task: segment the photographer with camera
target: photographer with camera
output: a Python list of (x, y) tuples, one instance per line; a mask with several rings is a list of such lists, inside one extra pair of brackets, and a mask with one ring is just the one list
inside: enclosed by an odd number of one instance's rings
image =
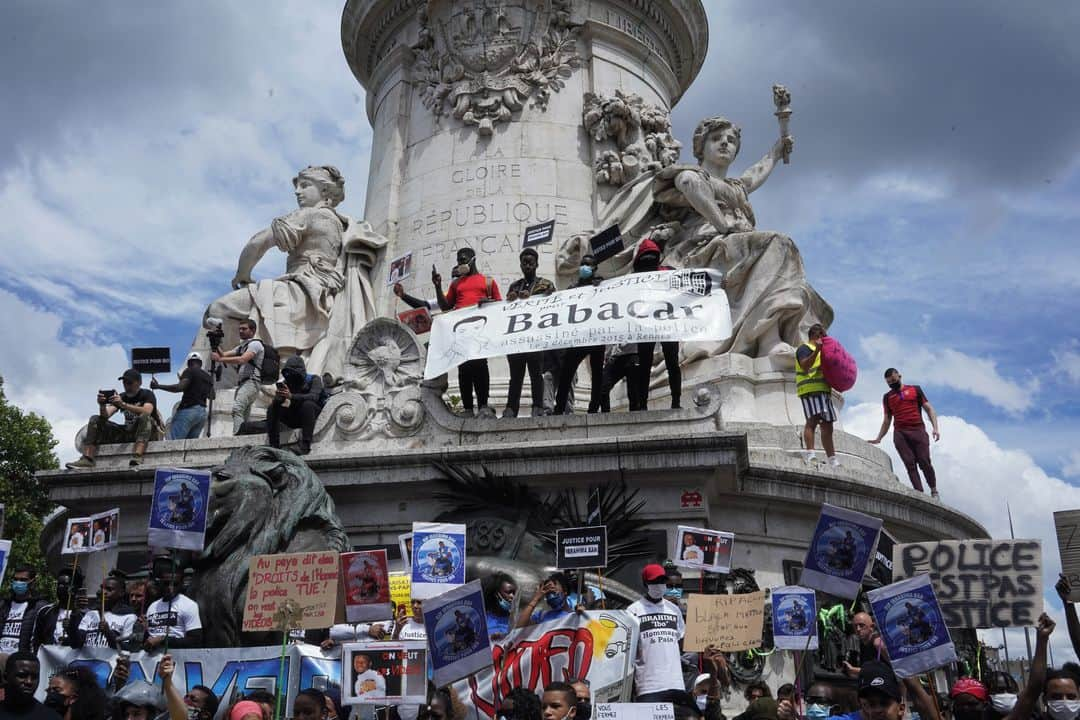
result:
[(202, 369), (203, 363), (201, 355), (195, 351), (188, 355), (185, 370), (180, 374), (178, 383), (169, 385), (159, 383), (153, 377), (150, 383), (151, 390), (161, 390), (173, 393), (183, 393), (180, 402), (173, 415), (167, 438), (171, 440), (196, 439), (201, 433), (207, 420), (207, 401), (214, 395), (213, 378), (209, 373)]
[(253, 319), (241, 320), (238, 331), (242, 342), (236, 348), (222, 353), (214, 350), (210, 355), (214, 362), (230, 365), (238, 365), (238, 382), (232, 408), (233, 428), (234, 435), (239, 434), (242, 425), (248, 420), (252, 406), (258, 398), (261, 372), (265, 351), (263, 343), (255, 337), (257, 325)]
[(268, 409), (267, 419), (268, 442), (271, 447), (280, 448), (280, 422), (291, 428), (301, 428), (301, 439), (298, 454), (303, 455), (310, 453), (315, 423), (326, 399), (322, 381), (319, 376), (306, 373), (306, 367), (302, 358), (294, 355), (287, 359), (282, 370), (283, 382), (278, 382), (274, 400)]
[[(98, 445), (105, 444), (134, 442), (133, 455), (129, 463), (132, 468), (142, 464), (148, 441), (162, 439), (164, 433), (157, 411), (156, 398), (152, 392), (141, 387), (142, 374), (134, 369), (127, 369), (119, 379), (123, 382), (124, 392), (118, 393), (114, 390), (102, 390), (96, 395), (100, 413), (90, 418), (82, 454), (78, 460), (67, 464), (67, 469), (88, 469), (94, 467)], [(124, 424), (111, 423), (108, 419), (118, 412), (123, 414)]]

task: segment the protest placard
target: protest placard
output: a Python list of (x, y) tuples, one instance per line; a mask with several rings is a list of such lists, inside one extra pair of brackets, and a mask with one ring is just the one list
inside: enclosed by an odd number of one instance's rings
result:
[(968, 540), (897, 544), (894, 549), (893, 572), (896, 581), (927, 573), (932, 583), (947, 626), (958, 628), (984, 628), (1034, 625), (1043, 608), (1041, 541), (1031, 539), (1003, 540), (974, 539)]
[(550, 242), (553, 237), (555, 223), (554, 219), (539, 224), (527, 227), (523, 238), (522, 249), (532, 247)]
[(873, 561), (869, 567), (867, 577), (872, 579), (878, 586), (890, 585), (894, 581), (893, 574), (893, 551), (896, 543), (894, 538), (882, 527), (879, 532), (878, 540)]
[(411, 568), (413, 551), (413, 532), (398, 535), (401, 557), (405, 568)]
[(801, 584), (836, 596), (852, 599), (857, 596), (869, 562), (873, 559), (879, 530), (882, 524), (881, 520), (864, 514), (823, 503), (817, 526), (809, 545), (801, 577)]
[(671, 557), (673, 565), (723, 573), (729, 572), (733, 549), (734, 533), (678, 525)]
[(180, 469), (156, 469), (154, 491), (151, 502), (147, 541), (150, 546), (201, 551), (204, 546), (212, 474), (208, 471)]
[(421, 307), (398, 313), (398, 319), (412, 330), (415, 334), (420, 335), (430, 332), (432, 323), (431, 315), (427, 307)]
[(590, 526), (586, 527), (557, 529), (556, 534), (556, 568), (563, 569), (605, 568), (607, 564), (607, 526)]
[(432, 671), (432, 679), (436, 687), (441, 687), (490, 666), (493, 662), (486, 621), (486, 614), (483, 601), (483, 592), (480, 581), (476, 580), (465, 585), (451, 589), (425, 602), (423, 613)]
[(411, 275), (412, 263), (412, 251), (392, 260), (389, 267), (387, 281), (387, 285), (390, 286), (407, 278)]
[(674, 711), (672, 703), (666, 702), (658, 703), (598, 703), (593, 705), (592, 720), (674, 720)]
[(795, 586), (784, 586), (772, 589), (771, 595), (774, 648), (785, 650), (814, 650), (818, 649), (816, 596), (812, 589)]
[(898, 678), (910, 677), (957, 661), (955, 649), (928, 575), (919, 575), (867, 593), (876, 624), (886, 645), (891, 665)]
[(131, 367), (141, 373), (147, 374), (166, 373), (171, 371), (170, 347), (149, 347), (145, 348), (131, 348)]
[(1080, 602), (1080, 510), (1054, 511), (1054, 519), (1062, 570), (1070, 584), (1069, 602)]
[(369, 704), (422, 704), (426, 702), (427, 675), (426, 670), (427, 646), (423, 641), (380, 641), (372, 642), (347, 643), (342, 646), (342, 703), (346, 705)]
[(339, 561), (338, 553), (331, 551), (308, 552), (254, 556), (250, 562), (242, 630), (246, 632), (291, 629), (316, 629), (327, 628), (334, 624), (338, 599)]
[(507, 303), (488, 303), (443, 313), (434, 317), (425, 370), (425, 379), (433, 379), (466, 361), (518, 353), (536, 352), (584, 345), (618, 345), (628, 343), (674, 341), (720, 341), (731, 335), (731, 315), (726, 293), (721, 287), (722, 275), (718, 270), (702, 268), (628, 274), (607, 280), (597, 285), (587, 285)]
[(4, 581), (7, 566), (10, 554), (12, 541), (8, 540), (0, 540), (0, 584)]
[(345, 614), (347, 623), (356, 623), (383, 620), (392, 616), (390, 581), (385, 550), (369, 550), (343, 553), (340, 557), (342, 578), (344, 589)]
[(412, 598), (426, 599), (465, 583), (466, 539), (465, 524), (413, 522), (412, 538), (411, 587)]
[(704, 651), (706, 647), (714, 646), (725, 653), (755, 648), (761, 645), (763, 631), (765, 594), (763, 590), (744, 594), (719, 595), (690, 594), (687, 605), (686, 630), (683, 648), (687, 651)]
[(589, 242), (592, 253), (597, 263), (600, 263), (617, 254), (624, 249), (624, 242), (618, 224), (608, 228), (596, 235), (590, 238)]
[(389, 577), (391, 602), (393, 606), (393, 611), (395, 618), (398, 608), (402, 605), (409, 606), (411, 599), (411, 579), (408, 571), (396, 571), (390, 573), (390, 579)]
[(92, 550), (103, 550), (117, 545), (119, 533), (119, 509), (113, 509), (90, 516), (91, 529), (90, 542)]
[(76, 554), (92, 552), (96, 549), (91, 546), (91, 518), (85, 517), (67, 518), (64, 536), (64, 543), (61, 549), (61, 554)]

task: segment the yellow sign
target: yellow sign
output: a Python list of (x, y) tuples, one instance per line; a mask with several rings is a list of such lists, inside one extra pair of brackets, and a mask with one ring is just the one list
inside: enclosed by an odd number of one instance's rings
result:
[(408, 572), (403, 571), (389, 573), (391, 601), (394, 606), (394, 613), (396, 618), (398, 606), (402, 604), (408, 606), (410, 602), (411, 590), (411, 580)]

